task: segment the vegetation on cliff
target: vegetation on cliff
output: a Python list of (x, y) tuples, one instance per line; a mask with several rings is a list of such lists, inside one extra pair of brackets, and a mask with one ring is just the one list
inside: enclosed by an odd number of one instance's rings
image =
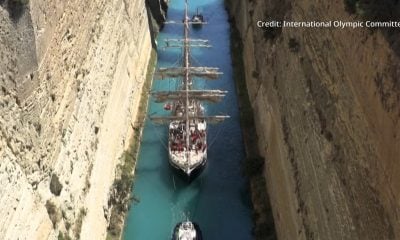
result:
[[(396, 0), (344, 0), (346, 11), (351, 14), (354, 14), (362, 19), (366, 21), (375, 21), (379, 22), (388, 21), (398, 21), (400, 17), (400, 1)], [(400, 45), (397, 41), (400, 35), (400, 32), (398, 28), (375, 28), (375, 30), (380, 30), (385, 36), (389, 43), (391, 47), (398, 56), (400, 56)]]
[(7, 4), (5, 5), (9, 13), (11, 19), (15, 21), (16, 21), (23, 15), (27, 5), (29, 4), (29, 0), (0, 0), (0, 5)]
[(355, 13), (367, 18), (370, 20), (374, 20), (383, 21), (392, 19), (394, 17), (398, 16), (399, 12), (396, 9), (396, 5), (398, 1), (394, 0), (377, 0), (373, 1), (367, 0), (344, 0), (346, 7), (347, 11), (353, 14)]
[(57, 225), (60, 220), (60, 216), (59, 211), (57, 207), (52, 201), (48, 200), (47, 199), (45, 206), (50, 219), (52, 223), (54, 229), (55, 229)]
[[(390, 21), (397, 21), (400, 17), (400, 2), (397, 0), (380, 0), (382, 1), (374, 0), (370, 1), (366, 0), (344, 0), (346, 9), (350, 14), (354, 14), (366, 21), (375, 21), (379, 22)], [(382, 104), (387, 112), (397, 111), (400, 97), (400, 84), (398, 84), (398, 77), (397, 77), (399, 66), (396, 61), (392, 61), (392, 63), (387, 71), (392, 77), (391, 81), (386, 79), (380, 73), (375, 77), (374, 81), (379, 90), (379, 95), (380, 95)], [(400, 44), (398, 40), (400, 36), (400, 32), (398, 28), (376, 28), (372, 30), (379, 30), (384, 35), (390, 46), (397, 55), (400, 56)]]
[(10, 0), (10, 3), (18, 4), (23, 5), (25, 5), (29, 3), (29, 0)]
[(74, 235), (76, 239), (80, 239), (81, 230), (82, 230), (83, 219), (86, 215), (87, 214), (87, 210), (86, 209), (82, 207), (79, 212), (78, 215), (77, 219), (76, 219), (74, 231)]
[(140, 142), (144, 120), (146, 115), (148, 103), (148, 94), (151, 88), (153, 73), (156, 64), (157, 56), (154, 49), (151, 54), (150, 61), (148, 66), (146, 79), (142, 89), (142, 92), (139, 104), (139, 108), (137, 113), (135, 125), (133, 126), (134, 132), (129, 148), (122, 154), (120, 163), (117, 168), (116, 178), (110, 192), (110, 196), (108, 204), (112, 207), (109, 221), (107, 238), (108, 240), (119, 239), (122, 233), (125, 216), (130, 207), (131, 201), (139, 201), (135, 197), (131, 195), (133, 182), (134, 182), (134, 171), (140, 146)]

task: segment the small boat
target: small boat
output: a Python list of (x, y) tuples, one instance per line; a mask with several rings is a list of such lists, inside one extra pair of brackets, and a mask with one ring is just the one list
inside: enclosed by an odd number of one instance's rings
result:
[(196, 13), (191, 19), (191, 23), (193, 27), (201, 27), (203, 23), (204, 25), (205, 23), (204, 17), (201, 13), (200, 14), (198, 9), (197, 7), (197, 11)]
[(184, 221), (179, 223), (175, 226), (172, 238), (172, 240), (202, 240), (202, 234), (199, 226), (195, 223), (188, 221)]

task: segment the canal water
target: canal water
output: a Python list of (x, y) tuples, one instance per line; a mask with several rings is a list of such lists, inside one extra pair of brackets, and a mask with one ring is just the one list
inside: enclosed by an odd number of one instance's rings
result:
[[(190, 37), (208, 39), (214, 48), (209, 49), (192, 49), (192, 64), (200, 66), (219, 67), (225, 74), (218, 80), (207, 81), (195, 78), (197, 88), (228, 90), (229, 94), (221, 103), (205, 105), (207, 115), (226, 113), (232, 117), (225, 122), (215, 125), (208, 125), (208, 163), (206, 169), (197, 179), (190, 183), (184, 181), (172, 171), (168, 163), (167, 140), (167, 126), (156, 126), (150, 120), (146, 120), (143, 135), (135, 176), (133, 195), (140, 201), (133, 204), (128, 214), (124, 231), (124, 240), (166, 240), (171, 238), (173, 228), (179, 222), (188, 219), (199, 224), (205, 240), (247, 240), (252, 238), (251, 204), (246, 180), (242, 174), (241, 165), (245, 155), (239, 120), (238, 105), (232, 73), (230, 50), (230, 33), (228, 19), (224, 6), (223, 0), (207, 0), (195, 1), (191, 0), (189, 4), (191, 16), (198, 9), (203, 13), (209, 23), (201, 28), (191, 30)], [(168, 24), (159, 35), (157, 40), (159, 48), (158, 55), (158, 67), (176, 66), (181, 64), (179, 60), (182, 54), (181, 49), (173, 49), (161, 50), (166, 38), (181, 38), (183, 33), (183, 26)], [(182, 21), (184, 6), (184, 0), (171, 0), (168, 12), (168, 20)], [(152, 90), (171, 90), (175, 88), (177, 83), (172, 80), (154, 80)], [(163, 104), (158, 104), (150, 99), (148, 115), (169, 115), (163, 108)]]

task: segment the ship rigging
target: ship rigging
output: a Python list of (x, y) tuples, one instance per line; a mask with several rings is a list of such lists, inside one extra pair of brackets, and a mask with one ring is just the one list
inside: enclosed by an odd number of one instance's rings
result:
[[(199, 39), (192, 39), (189, 37), (190, 25), (197, 24), (204, 24), (201, 22), (195, 22), (190, 19), (188, 13), (188, 4), (187, 0), (185, 2), (184, 18), (182, 22), (184, 30), (183, 39), (167, 39), (165, 48), (183, 48), (183, 65), (180, 67), (161, 68), (156, 71), (154, 78), (161, 80), (171, 78), (177, 78), (181, 79), (180, 85), (177, 90), (171, 91), (151, 92), (155, 102), (162, 103), (166, 102), (164, 109), (172, 112), (170, 116), (151, 116), (150, 119), (154, 122), (162, 124), (169, 124), (168, 145), (169, 161), (172, 166), (186, 176), (190, 178), (198, 175), (204, 167), (207, 161), (207, 123), (218, 123), (230, 117), (225, 115), (206, 116), (202, 102), (207, 101), (211, 103), (216, 103), (222, 100), (226, 95), (228, 91), (194, 89), (193, 78), (200, 78), (208, 80), (215, 80), (222, 74), (217, 67), (195, 67), (191, 65), (191, 48), (210, 48), (209, 40)], [(177, 23), (175, 22), (166, 22), (169, 23)]]

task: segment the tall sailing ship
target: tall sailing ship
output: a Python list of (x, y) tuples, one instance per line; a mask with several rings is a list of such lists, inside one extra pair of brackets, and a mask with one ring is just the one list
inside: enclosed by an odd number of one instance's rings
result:
[(171, 111), (171, 116), (150, 116), (151, 120), (158, 123), (165, 123), (169, 124), (168, 144), (169, 159), (170, 165), (186, 176), (190, 178), (197, 176), (204, 168), (207, 162), (207, 123), (218, 123), (230, 117), (225, 115), (206, 116), (203, 104), (204, 100), (215, 104), (223, 99), (228, 91), (216, 90), (204, 90), (194, 89), (194, 82), (195, 78), (199, 78), (211, 80), (216, 79), (222, 74), (218, 68), (210, 67), (196, 67), (191, 65), (191, 48), (207, 48), (211, 47), (208, 40), (198, 39), (192, 39), (189, 37), (190, 25), (195, 24), (201, 24), (193, 21), (188, 15), (188, 5), (187, 0), (185, 0), (184, 18), (182, 22), (184, 29), (184, 39), (170, 39), (166, 40), (166, 48), (183, 48), (183, 59), (181, 67), (159, 68), (155, 74), (155, 79), (163, 79), (178, 78), (180, 83), (178, 89), (174, 91), (167, 91), (151, 92), (156, 102), (165, 103), (164, 109)]

